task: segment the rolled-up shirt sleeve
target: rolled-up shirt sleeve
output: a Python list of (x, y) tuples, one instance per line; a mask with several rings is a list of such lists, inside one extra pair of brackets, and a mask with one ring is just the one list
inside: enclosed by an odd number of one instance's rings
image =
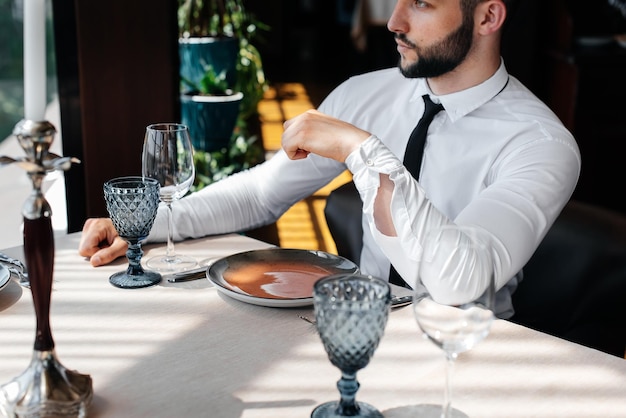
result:
[[(418, 267), (422, 249), (419, 238), (427, 229), (452, 222), (447, 217), (434, 208), (426, 198), (424, 192), (402, 163), (377, 137), (372, 135), (356, 150), (351, 153), (346, 160), (346, 165), (353, 174), (353, 180), (363, 200), (363, 212), (370, 230), (376, 242), (401, 276), (412, 286), (416, 283)], [(394, 190), (391, 201), (392, 218), (398, 236), (393, 237), (382, 234), (376, 227), (374, 216), (374, 204), (380, 183), (380, 174), (386, 174), (394, 183)]]
[[(497, 289), (501, 288), (519, 272), (530, 257), (571, 194), (576, 183), (580, 165), (578, 152), (570, 143), (552, 138), (539, 138), (516, 147), (508, 153), (501, 153), (498, 159), (471, 180), (469, 176), (477, 171), (450, 170), (434, 176), (430, 172), (418, 182), (378, 138), (372, 135), (356, 150), (351, 153), (346, 161), (362, 199), (366, 225), (380, 249), (407, 283), (412, 286), (416, 283), (424, 238), (429, 230), (446, 224), (469, 225), (481, 228), (488, 234), (491, 245)], [(397, 236), (386, 236), (377, 230), (374, 218), (374, 204), (379, 187), (381, 174), (386, 174), (394, 184), (390, 205), (391, 216)], [(437, 207), (438, 196), (455, 191), (460, 194), (466, 191), (470, 196), (466, 204), (458, 211), (450, 210), (455, 216), (446, 216), (446, 206)], [(470, 297), (481, 290), (480, 282), (489, 278), (475, 278), (465, 283), (448, 283), (443, 279), (436, 284), (443, 288)], [(479, 189), (466, 190), (473, 185), (478, 185)], [(426, 183), (432, 190), (424, 189)], [(445, 178), (446, 173), (453, 178)]]

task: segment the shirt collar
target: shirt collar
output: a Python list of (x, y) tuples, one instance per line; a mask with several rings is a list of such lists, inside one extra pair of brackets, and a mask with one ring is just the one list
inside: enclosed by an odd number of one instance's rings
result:
[(449, 119), (453, 122), (463, 117), (495, 97), (503, 90), (507, 83), (509, 76), (502, 59), (501, 63), (497, 71), (488, 79), (476, 86), (454, 93), (439, 96), (434, 94), (429, 87), (426, 79), (420, 79), (413, 97), (411, 101), (421, 100), (421, 96), (425, 94), (429, 94), (433, 102), (443, 104)]

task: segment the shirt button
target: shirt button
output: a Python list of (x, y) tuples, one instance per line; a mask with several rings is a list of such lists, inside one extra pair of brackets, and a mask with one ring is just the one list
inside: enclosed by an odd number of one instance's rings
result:
[(365, 162), (366, 165), (368, 166), (372, 166), (374, 165), (374, 161), (371, 159), (367, 159)]

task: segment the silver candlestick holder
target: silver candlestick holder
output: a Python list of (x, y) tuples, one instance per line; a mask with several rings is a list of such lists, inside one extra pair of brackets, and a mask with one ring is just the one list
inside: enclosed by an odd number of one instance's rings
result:
[(26, 154), (26, 157), (14, 158), (0, 155), (0, 166), (15, 164), (25, 169), (32, 183), (33, 189), (23, 206), (22, 213), (24, 220), (23, 236), (25, 257), (36, 316), (36, 331), (33, 355), (29, 366), (22, 374), (0, 387), (0, 415), (8, 417), (22, 418), (85, 417), (93, 394), (91, 377), (66, 368), (58, 361), (55, 351), (55, 346), (50, 326), (50, 305), (54, 264), (54, 239), (51, 220), (52, 210), (41, 190), (43, 180), (47, 173), (58, 170), (66, 171), (75, 163), (81, 163), (78, 159), (71, 157), (62, 157), (49, 151), (57, 131), (52, 124), (46, 121), (21, 120), (15, 127), (13, 132)]

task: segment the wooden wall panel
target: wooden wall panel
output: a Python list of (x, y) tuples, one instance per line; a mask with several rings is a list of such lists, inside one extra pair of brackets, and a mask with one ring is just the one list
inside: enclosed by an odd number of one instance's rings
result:
[(178, 60), (176, 14), (176, 2), (147, 0), (112, 0), (104, 2), (95, 2), (91, 0), (53, 0), (57, 54), (64, 155), (77, 156), (83, 163), (66, 173), (68, 216), (68, 228), (70, 232), (80, 230), (86, 217), (106, 216), (101, 184), (112, 177), (141, 174), (141, 151), (145, 125), (156, 122), (179, 120), (178, 89)]

